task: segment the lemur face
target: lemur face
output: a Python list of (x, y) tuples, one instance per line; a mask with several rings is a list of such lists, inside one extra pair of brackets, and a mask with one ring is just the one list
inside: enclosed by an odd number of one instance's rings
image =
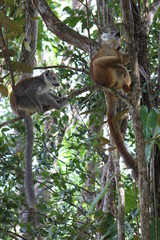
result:
[(46, 83), (50, 83), (48, 84), (55, 86), (59, 86), (59, 84), (58, 79), (56, 75), (53, 71), (48, 70), (44, 72), (45, 81), (49, 81)]
[(112, 48), (118, 49), (119, 48), (121, 44), (120, 37), (120, 32), (118, 31), (110, 31), (112, 32), (104, 33), (103, 33), (101, 37), (102, 41), (102, 43), (106, 43)]

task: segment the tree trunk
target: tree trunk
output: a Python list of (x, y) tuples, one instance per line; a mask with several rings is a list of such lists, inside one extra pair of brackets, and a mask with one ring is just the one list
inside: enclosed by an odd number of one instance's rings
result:
[[(37, 45), (38, 25), (38, 20), (33, 20), (38, 14), (38, 12), (34, 5), (33, 5), (31, 0), (27, 0), (25, 3), (25, 21), (26, 19), (25, 26), (25, 36), (23, 40), (20, 58), (20, 61), (24, 63), (32, 68), (34, 68), (35, 64), (35, 56)], [(36, 228), (38, 225), (39, 220), (38, 219), (38, 212), (30, 209), (23, 209), (23, 220), (26, 225), (28, 221), (29, 222), (32, 223)], [(32, 77), (32, 73), (23, 73), (23, 77), (21, 74), (19, 77), (19, 79), (23, 78)], [(27, 233), (27, 229), (25, 229), (24, 232), (25, 232), (24, 236), (26, 237), (26, 235), (28, 239), (32, 239), (34, 238), (29, 236), (31, 235)], [(37, 234), (37, 238), (40, 239), (42, 238)]]
[(138, 61), (136, 53), (136, 49), (134, 39), (134, 35), (133, 18), (131, 9), (131, 5), (130, 1), (121, 0), (121, 7), (123, 15), (123, 19), (125, 30), (126, 36), (126, 40), (128, 44), (128, 48), (130, 56), (131, 75), (132, 79), (133, 86), (132, 91), (132, 116), (136, 142), (136, 156), (138, 167), (138, 185), (139, 189), (140, 211), (141, 228), (142, 236), (142, 240), (150, 240), (150, 234), (149, 211), (149, 192), (147, 174), (147, 169), (145, 157), (145, 142), (143, 133), (143, 129), (140, 112), (140, 99), (141, 95), (140, 82), (139, 70), (138, 65)]

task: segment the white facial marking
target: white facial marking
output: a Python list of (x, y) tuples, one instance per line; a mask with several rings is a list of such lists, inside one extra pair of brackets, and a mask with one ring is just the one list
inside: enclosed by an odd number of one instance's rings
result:
[(103, 33), (101, 37), (102, 41), (102, 42), (107, 44), (112, 48), (116, 48), (117, 49), (121, 44), (120, 37), (116, 36), (113, 35), (115, 34), (108, 32), (110, 33)]

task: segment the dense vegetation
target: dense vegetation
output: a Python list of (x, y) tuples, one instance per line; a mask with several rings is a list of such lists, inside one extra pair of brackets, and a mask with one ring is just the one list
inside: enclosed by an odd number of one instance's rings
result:
[[(0, 239), (35, 239), (36, 235), (40, 239), (118, 239), (117, 222), (119, 207), (119, 196), (116, 190), (115, 174), (111, 171), (106, 174), (104, 169), (111, 153), (116, 158), (118, 158), (115, 148), (110, 139), (106, 116), (106, 107), (104, 94), (102, 90), (87, 91), (71, 99), (69, 106), (59, 112), (54, 110), (49, 111), (41, 116), (37, 113), (33, 117), (35, 138), (33, 152), (33, 169), (37, 202), (37, 208), (39, 212), (39, 225), (35, 228), (31, 221), (25, 221), (25, 216), (27, 209), (23, 186), (24, 166), (24, 147), (25, 131), (23, 120), (11, 121), (14, 117), (9, 104), (9, 96), (13, 86), (10, 75), (10, 70), (13, 71), (15, 83), (26, 73), (37, 75), (47, 68), (53, 69), (59, 77), (60, 87), (55, 90), (59, 96), (69, 95), (78, 89), (94, 84), (89, 75), (89, 67), (90, 57), (87, 51), (84, 51), (82, 46), (67, 43), (64, 31), (64, 38), (50, 32), (39, 14), (35, 16), (31, 21), (38, 21), (38, 36), (36, 50), (36, 55), (33, 51), (26, 36), (28, 34), (25, 19), (26, 11), (25, 4), (18, 0), (14, 1), (7, 0), (0, 3), (1, 40), (3, 36), (6, 43), (11, 62), (11, 69), (7, 65), (5, 53), (1, 41), (0, 61), (0, 91), (1, 95), (0, 104), (0, 123), (4, 123), (0, 132)], [(141, 115), (145, 140), (145, 150), (148, 173), (148, 179), (154, 182), (149, 192), (150, 204), (151, 239), (159, 239), (160, 234), (156, 227), (160, 222), (158, 195), (159, 191), (159, 175), (151, 176), (149, 168), (159, 168), (160, 165), (156, 162), (160, 155), (160, 128), (159, 95), (160, 85), (158, 71), (158, 29), (160, 12), (157, 11), (148, 35), (147, 43), (150, 74), (141, 85), (142, 96)], [(61, 21), (70, 28), (93, 40), (94, 50), (98, 47), (98, 39), (101, 34), (99, 12), (95, 1), (74, 1), (74, 7), (71, 0), (65, 1), (58, 0), (54, 1), (48, 0), (49, 7)], [(141, 234), (140, 228), (139, 193), (135, 186), (135, 182), (130, 170), (127, 170), (121, 159), (121, 179), (122, 187), (125, 193), (125, 206), (124, 219), (125, 239), (138, 239)], [(131, 114), (127, 106), (121, 102), (118, 120), (127, 113), (129, 117), (127, 130), (125, 138), (126, 145), (131, 153), (136, 157), (136, 146)], [(116, 27), (124, 36), (123, 20), (119, 1), (106, 1), (106, 7), (112, 15)], [(28, 64), (22, 61), (22, 43), (27, 52), (36, 60), (36, 64)], [(146, 92), (151, 90), (152, 107), (145, 100)], [(143, 12), (146, 1), (135, 1), (141, 3), (141, 12)], [(155, 1), (149, 0), (150, 5)], [(101, 20), (105, 16), (101, 13)]]

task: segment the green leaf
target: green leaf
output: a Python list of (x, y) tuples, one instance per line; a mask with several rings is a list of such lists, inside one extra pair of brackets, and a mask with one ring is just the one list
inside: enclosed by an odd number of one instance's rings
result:
[(98, 222), (98, 224), (96, 226), (96, 232), (102, 233), (100, 234), (103, 235), (101, 239), (101, 240), (104, 239), (117, 239), (115, 238), (117, 234), (117, 224), (114, 220), (114, 216), (110, 213), (106, 213), (108, 214), (104, 214), (104, 216), (102, 220)]
[(159, 112), (154, 108), (152, 108), (149, 113), (147, 121), (147, 128), (149, 128), (154, 129), (155, 127), (158, 122), (158, 118)]
[[(14, 56), (15, 55), (15, 51), (14, 51), (10, 49), (8, 49), (9, 56)], [(5, 52), (3, 51), (4, 52), (0, 52), (0, 58), (4, 58), (5, 56)]]
[(153, 138), (158, 138), (160, 134), (160, 126), (157, 124), (155, 128)]
[(110, 183), (112, 179), (112, 177), (109, 182), (106, 183), (106, 185), (97, 196), (92, 203), (89, 210), (88, 211), (87, 215), (89, 215), (93, 209), (94, 209), (96, 205), (103, 197), (108, 190)]
[(32, 73), (33, 72), (33, 68), (32, 68), (29, 66), (21, 62), (11, 62), (11, 64), (15, 72), (16, 70), (19, 71), (23, 72), (26, 73), (24, 72)]
[(85, 111), (79, 114), (81, 115), (85, 115), (91, 113), (95, 111), (95, 109), (92, 109)]
[(134, 218), (138, 216), (139, 210), (136, 208), (132, 210), (131, 214), (132, 218)]
[(141, 117), (144, 130), (145, 129), (146, 129), (148, 114), (148, 107), (144, 105), (142, 105), (141, 108)]
[(158, 124), (160, 127), (160, 112), (158, 115)]
[(72, 12), (73, 10), (68, 6), (64, 8), (63, 11), (66, 11), (68, 13)]
[(0, 0), (0, 6), (4, 6), (5, 3), (7, 7), (14, 7), (14, 4), (12, 0)]
[(22, 3), (17, 9), (16, 12), (16, 18), (22, 13), (23, 5)]
[(1, 92), (3, 96), (7, 97), (8, 95), (8, 90), (6, 86), (2, 84), (0, 84), (0, 92)]
[[(156, 236), (156, 223), (155, 218), (152, 218), (151, 221), (151, 238), (152, 240), (156, 240), (157, 239)], [(158, 236), (160, 236), (160, 227), (159, 229), (160, 223), (160, 217), (157, 217), (157, 226)], [(159, 237), (158, 238), (159, 240)]]
[(7, 24), (7, 26), (10, 32), (14, 35), (19, 34), (19, 35), (23, 33), (23, 30), (21, 24), (14, 20), (12, 20), (6, 16), (5, 15), (1, 10), (0, 13), (0, 22), (4, 27), (5, 25), (5, 20)]
[(117, 121), (116, 122), (120, 120), (123, 115), (129, 112), (129, 108), (127, 108), (117, 114), (113, 119), (113, 121)]
[(145, 155), (147, 164), (148, 164), (150, 159), (151, 155), (152, 146), (154, 145), (154, 141), (153, 141), (149, 143), (146, 143), (145, 146)]
[(31, 49), (29, 43), (26, 41), (24, 41), (24, 43), (25, 47), (28, 52), (31, 52)]
[(50, 239), (52, 239), (52, 237), (54, 229), (52, 225), (51, 225), (48, 230), (49, 238)]
[[(157, 125), (159, 125), (159, 115), (160, 115), (159, 111), (154, 108), (151, 109), (149, 113), (148, 111), (148, 107), (144, 106), (142, 106), (141, 109), (141, 115), (143, 126), (145, 138), (147, 139), (154, 135), (155, 137), (158, 134), (159, 134), (158, 131)], [(155, 130), (156, 128), (156, 132), (157, 134), (155, 134)]]
[(77, 23), (81, 21), (81, 18), (79, 17), (69, 17), (65, 19), (64, 22), (65, 23), (69, 24), (70, 27), (74, 28), (77, 24)]
[(135, 193), (133, 189), (134, 188), (127, 188), (127, 190), (125, 192), (125, 203), (126, 201), (125, 208), (125, 212), (127, 213), (131, 211), (131, 210), (135, 208)]
[(103, 143), (101, 144), (105, 145), (110, 143), (110, 140), (107, 139), (101, 136), (97, 138)]
[(40, 20), (41, 18), (37, 16), (33, 17), (32, 18), (33, 21)]

